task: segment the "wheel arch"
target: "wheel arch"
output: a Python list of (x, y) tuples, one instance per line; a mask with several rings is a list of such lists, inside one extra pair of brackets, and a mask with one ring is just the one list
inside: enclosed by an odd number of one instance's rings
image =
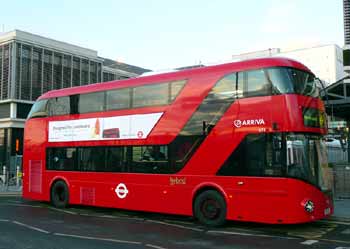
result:
[[(194, 203), (197, 197), (198, 196), (205, 191), (210, 190), (214, 190), (218, 192), (218, 193), (222, 195), (226, 203), (226, 207), (228, 204), (228, 196), (224, 190), (221, 186), (215, 183), (209, 182), (204, 182), (195, 187), (193, 191), (192, 192), (192, 215), (194, 215)], [(227, 214), (226, 215), (227, 217)]]
[(65, 183), (69, 189), (70, 187), (70, 186), (69, 182), (66, 177), (60, 176), (54, 176), (56, 177), (52, 178), (49, 185), (49, 187), (50, 191), (54, 183), (58, 181), (62, 181), (65, 182)]
[(69, 193), (70, 191), (70, 184), (66, 177), (60, 176), (55, 176), (55, 177), (51, 179), (49, 186), (49, 200), (51, 200), (51, 191), (54, 184), (59, 181), (63, 181), (67, 186)]

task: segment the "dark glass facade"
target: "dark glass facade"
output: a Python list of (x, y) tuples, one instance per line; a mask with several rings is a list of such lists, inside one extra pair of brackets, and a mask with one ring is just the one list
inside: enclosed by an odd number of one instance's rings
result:
[(84, 58), (77, 56), (54, 51), (49, 49), (28, 45), (18, 42), (12, 44), (16, 47), (15, 86), (15, 96), (12, 97), (13, 99), (35, 101), (39, 96), (48, 91), (62, 88), (85, 85), (102, 81), (102, 62), (98, 60), (94, 60), (90, 58)]
[(350, 45), (350, 0), (343, 0), (343, 4), (344, 22), (344, 31), (345, 41), (345, 45)]
[(0, 46), (0, 91), (1, 89), (0, 96), (0, 100), (4, 100), (9, 98), (10, 86), (10, 57), (12, 48), (11, 44), (5, 44), (7, 45)]

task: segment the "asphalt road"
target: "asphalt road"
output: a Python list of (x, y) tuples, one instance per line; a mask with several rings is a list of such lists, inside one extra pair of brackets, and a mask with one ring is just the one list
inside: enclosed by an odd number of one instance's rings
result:
[(222, 228), (207, 228), (198, 224), (190, 218), (146, 213), (121, 211), (121, 210), (74, 206), (64, 210), (55, 209), (46, 203), (25, 201), (18, 197), (0, 197), (0, 249), (10, 248), (19, 249), (39, 248), (43, 249), (84, 248), (97, 248), (101, 249), (118, 248), (134, 248), (175, 249), (216, 248), (221, 249), (228, 248), (232, 249), (237, 248), (243, 249), (248, 248), (282, 248), (286, 249), (293, 248), (350, 249), (350, 223), (339, 221), (323, 221), (300, 225), (265, 225), (261, 224), (229, 222)]

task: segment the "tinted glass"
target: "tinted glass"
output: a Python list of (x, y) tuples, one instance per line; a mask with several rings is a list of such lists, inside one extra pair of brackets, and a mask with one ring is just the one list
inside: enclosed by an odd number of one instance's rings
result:
[(168, 104), (169, 98), (169, 85), (168, 83), (165, 83), (161, 84), (157, 84), (144, 86), (136, 87), (133, 90), (133, 107), (153, 106), (164, 105)]
[(237, 97), (236, 96), (236, 73), (234, 73), (227, 76), (222, 79), (216, 84), (208, 95), (205, 101), (225, 100), (228, 99)]
[(80, 170), (83, 171), (93, 171), (97, 172), (102, 171), (106, 171), (105, 164), (105, 148), (103, 147), (86, 147), (84, 148), (80, 148), (79, 151), (79, 162)]
[(304, 126), (309, 127), (326, 128), (326, 121), (327, 119), (326, 114), (318, 109), (312, 108), (305, 108), (307, 107), (303, 108), (303, 114)]
[(142, 146), (138, 147), (134, 146), (136, 147), (132, 147), (132, 154), (131, 167), (130, 172), (141, 173), (160, 173), (158, 174), (167, 173), (172, 173), (173, 171), (169, 164), (168, 157), (168, 146)]
[(163, 146), (155, 145), (153, 146), (121, 146), (117, 147), (113, 146), (107, 147), (86, 147), (50, 148), (47, 149), (47, 161), (46, 166), (48, 170), (76, 171), (97, 172), (121, 172), (144, 173), (163, 174), (176, 172), (169, 162), (168, 151), (168, 146)]
[(126, 147), (107, 147), (106, 150), (105, 154), (106, 158), (106, 164), (105, 171), (112, 172), (123, 172), (127, 171), (126, 151)]
[(130, 108), (130, 97), (131, 89), (127, 88), (125, 89), (120, 89), (111, 91), (107, 91), (106, 96), (106, 109), (108, 110), (112, 110), (125, 109)]
[(173, 101), (177, 96), (184, 86), (186, 81), (184, 80), (182, 81), (176, 81), (171, 83), (171, 92), (170, 101)]
[(84, 94), (80, 95), (79, 106), (79, 113), (97, 112), (105, 110), (104, 109), (104, 92), (96, 92), (92, 93)]
[(287, 69), (289, 73), (290, 74), (288, 74), (294, 87), (294, 92), (298, 94), (304, 95), (306, 96), (319, 97), (319, 90), (317, 86), (317, 82), (315, 78), (312, 74), (302, 71), (294, 69)]
[(71, 171), (76, 170), (78, 169), (77, 160), (77, 148), (51, 148), (47, 150), (47, 169), (52, 170), (60, 170)]
[(181, 132), (181, 134), (186, 135), (203, 135), (207, 133), (212, 129), (227, 109), (232, 103), (234, 99), (235, 93), (234, 89), (236, 85), (236, 73), (224, 77), (223, 79), (219, 80), (198, 108)]
[(169, 146), (170, 150), (171, 160), (170, 164), (174, 168), (174, 172), (177, 172), (181, 170), (196, 151), (209, 133), (215, 126), (227, 109), (235, 101), (235, 95), (238, 95), (236, 90), (238, 85), (238, 81), (236, 77), (236, 73), (228, 75), (218, 81), (184, 127), (180, 133)]
[(285, 175), (284, 148), (281, 134), (253, 134), (247, 136), (234, 151), (221, 168), (218, 173), (218, 175), (243, 176), (281, 176)]
[(48, 101), (48, 111), (50, 116), (63, 115), (70, 114), (70, 99), (67, 95), (66, 97), (63, 97), (53, 98)]
[(27, 117), (29, 120), (29, 118), (40, 117), (46, 117), (47, 115), (47, 99), (42, 100), (36, 101)]
[(78, 114), (79, 112), (79, 103), (80, 95), (71, 95), (70, 98), (70, 108), (71, 114)]
[(279, 94), (292, 93), (294, 92), (293, 87), (293, 85), (288, 76), (288, 72), (286, 68), (269, 68), (268, 70), (267, 68), (268, 78), (269, 80), (272, 84), (272, 93), (275, 94)]
[(265, 71), (261, 69), (262, 70), (256, 70), (247, 72), (247, 79), (246, 94), (244, 94), (248, 97), (253, 96), (259, 96), (270, 95), (271, 93), (271, 86), (267, 80), (266, 78)]

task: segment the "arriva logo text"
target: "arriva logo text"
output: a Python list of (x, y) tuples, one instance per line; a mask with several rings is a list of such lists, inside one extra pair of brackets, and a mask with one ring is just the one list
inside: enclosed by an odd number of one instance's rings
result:
[(264, 119), (250, 119), (248, 120), (234, 120), (234, 126), (237, 128), (239, 128), (243, 126), (247, 126), (260, 125), (265, 125), (265, 123)]

